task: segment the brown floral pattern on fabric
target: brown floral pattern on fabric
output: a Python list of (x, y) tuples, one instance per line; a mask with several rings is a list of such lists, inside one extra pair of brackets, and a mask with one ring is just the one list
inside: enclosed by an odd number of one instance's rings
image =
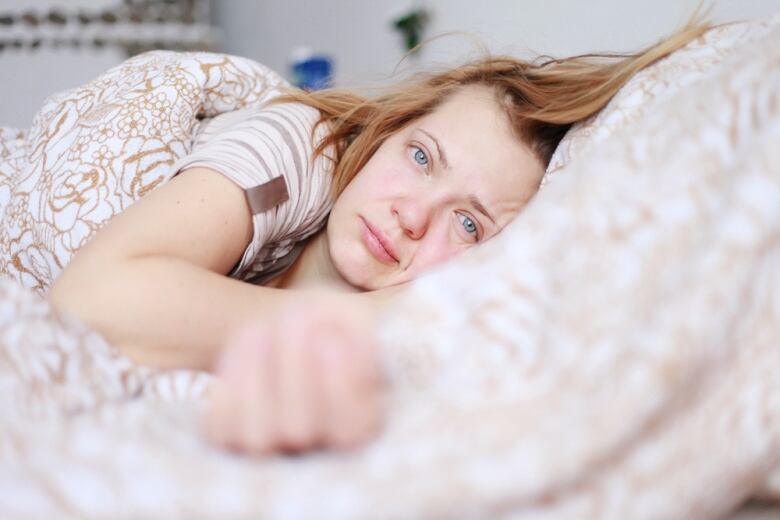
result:
[(43, 294), (77, 251), (111, 218), (174, 175), (170, 168), (176, 160), (190, 151), (192, 139), (200, 119), (244, 107), (259, 106), (278, 93), (277, 87), (285, 82), (276, 74), (251, 60), (226, 55), (203, 53), (177, 53), (158, 51), (137, 56), (81, 87), (51, 97), (37, 114), (31, 128), (24, 132), (0, 128), (0, 208), (3, 224), (0, 236), (0, 274)]

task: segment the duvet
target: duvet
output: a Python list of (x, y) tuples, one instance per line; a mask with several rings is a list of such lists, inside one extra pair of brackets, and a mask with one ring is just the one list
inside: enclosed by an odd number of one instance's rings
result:
[[(253, 460), (220, 452), (201, 439), (197, 426), (210, 381), (208, 373), (159, 371), (138, 367), (77, 321), (53, 312), (40, 294), (11, 275), (0, 286), (0, 514), (5, 518), (551, 518), (718, 518), (751, 496), (780, 496), (780, 51), (778, 19), (718, 29), (643, 72), (597, 117), (575, 128), (560, 147), (545, 186), (524, 211), (498, 238), (413, 283), (406, 300), (387, 312), (381, 329), (383, 362), (390, 379), (385, 430), (360, 451)], [(0, 150), (10, 150), (27, 135), (6, 132)], [(16, 152), (3, 152), (3, 172), (24, 159)]]

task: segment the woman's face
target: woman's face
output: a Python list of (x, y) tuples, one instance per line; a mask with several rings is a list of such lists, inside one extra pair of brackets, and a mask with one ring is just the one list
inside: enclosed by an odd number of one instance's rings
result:
[(516, 215), (537, 189), (545, 168), (527, 146), (515, 137), (491, 90), (482, 86), (469, 86), (459, 90), (430, 114), (417, 120), (386, 140), (336, 200), (327, 224), (327, 241), (332, 262), (342, 277), (352, 285), (368, 291), (412, 280), (428, 269), (494, 236)]

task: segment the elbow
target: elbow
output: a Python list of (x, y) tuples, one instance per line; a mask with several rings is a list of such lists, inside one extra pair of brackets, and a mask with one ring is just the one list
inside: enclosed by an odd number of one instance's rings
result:
[(47, 292), (46, 298), (51, 306), (58, 312), (64, 314), (73, 315), (85, 321), (88, 321), (88, 299), (85, 295), (94, 294), (94, 289), (91, 285), (90, 281), (80, 280), (67, 270), (56, 279)]
[(68, 281), (65, 276), (60, 276), (50, 287), (46, 294), (46, 298), (51, 306), (58, 312), (65, 314), (73, 314), (78, 315), (79, 291), (75, 290)]
[(46, 295), (46, 299), (55, 313), (75, 319), (97, 332), (113, 343), (114, 338), (109, 326), (105, 319), (106, 313), (112, 311), (113, 304), (105, 298), (106, 283), (102, 283), (99, 276), (80, 277), (78, 273), (66, 271), (51, 285)]

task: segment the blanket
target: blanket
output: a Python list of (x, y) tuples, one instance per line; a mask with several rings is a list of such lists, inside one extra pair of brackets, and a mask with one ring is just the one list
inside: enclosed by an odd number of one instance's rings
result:
[(191, 151), (200, 124), (206, 118), (243, 108), (260, 107), (279, 94), (286, 83), (279, 75), (262, 65), (241, 57), (209, 53), (181, 53), (154, 51), (132, 58), (82, 86), (51, 96), (36, 114), (30, 130), (0, 129), (0, 212), (3, 224), (0, 233), (0, 275), (11, 278), (43, 295), (74, 255), (108, 220), (175, 175), (173, 164)]
[(390, 379), (385, 428), (377, 439), (358, 451), (251, 460), (219, 451), (200, 438), (197, 427), (210, 376), (184, 371), (162, 372), (136, 367), (101, 338), (67, 316), (56, 315), (39, 296), (11, 281), (0, 284), (0, 516), (15, 518), (73, 517), (86, 518), (564, 518), (654, 519), (719, 517), (750, 496), (780, 497), (780, 206), (780, 19), (767, 22), (680, 89), (660, 98), (641, 117), (625, 119), (618, 132), (560, 167), (520, 216), (500, 236), (413, 283), (405, 300), (387, 312), (381, 330), (382, 360)]

